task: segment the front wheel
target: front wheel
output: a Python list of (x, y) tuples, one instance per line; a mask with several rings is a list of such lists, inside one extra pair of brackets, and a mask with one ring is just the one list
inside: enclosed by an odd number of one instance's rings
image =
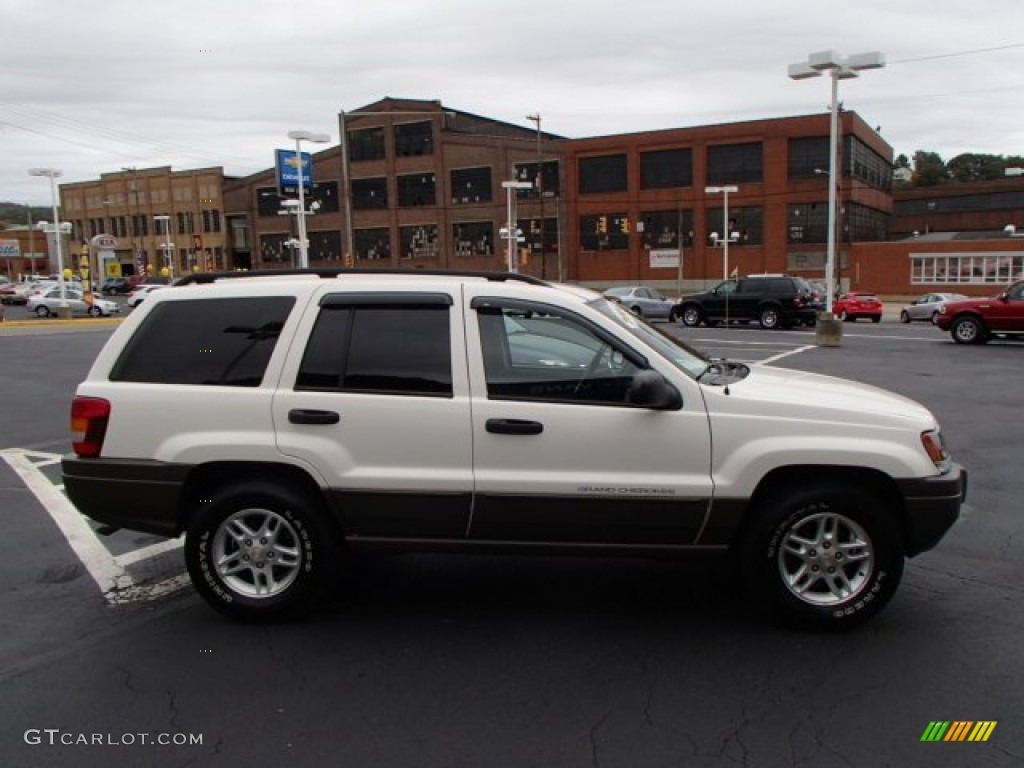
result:
[(337, 563), (335, 539), (326, 521), (323, 505), (316, 499), (285, 486), (254, 482), (221, 489), (199, 510), (187, 531), (185, 549), (186, 563), (193, 585), (206, 602), (223, 614), (239, 620), (264, 621), (290, 617), (312, 607), (334, 576)]
[(52, 313), (46, 305), (39, 305), (35, 310), (36, 315), (41, 318), (45, 318), (49, 317)]
[(694, 306), (685, 306), (682, 311), (682, 320), (684, 324), (689, 327), (695, 327), (699, 326), (703, 319), (700, 309)]
[(102, 311), (98, 306), (93, 306), (88, 309), (88, 315), (91, 317), (102, 317)]
[(777, 307), (765, 307), (760, 311), (759, 318), (760, 326), (765, 329), (777, 329), (780, 325), (781, 317)]
[(786, 620), (803, 626), (820, 629), (844, 629), (861, 623), (879, 612), (894, 594), (903, 573), (904, 553), (900, 532), (877, 497), (858, 488), (818, 486), (777, 494), (760, 502), (753, 513), (759, 516), (748, 531), (740, 551), (748, 589), (768, 599)]
[(987, 332), (979, 319), (972, 316), (966, 316), (956, 319), (950, 329), (953, 340), (957, 343), (962, 344), (984, 344), (987, 340)]
[(910, 324), (911, 320), (909, 313), (905, 310), (902, 310), (900, 314), (900, 321), (905, 324)]

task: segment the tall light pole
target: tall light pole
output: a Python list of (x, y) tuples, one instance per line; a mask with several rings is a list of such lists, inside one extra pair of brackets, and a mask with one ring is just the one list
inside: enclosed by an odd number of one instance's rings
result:
[(174, 245), (171, 241), (171, 215), (154, 215), (154, 221), (163, 221), (165, 225), (165, 242), (161, 246), (165, 251), (165, 260), (170, 278), (174, 278), (173, 262), (172, 257)]
[(541, 117), (539, 112), (534, 115), (527, 115), (526, 119), (535, 123), (537, 138), (536, 144), (537, 156), (537, 164), (536, 185), (539, 203), (540, 237), (541, 278), (546, 279), (545, 225), (544, 212), (542, 146)]
[[(326, 134), (300, 130), (293, 130), (288, 133), (288, 137), (295, 141), (296, 150), (296, 168), (298, 175), (298, 194), (299, 208), (298, 213), (299, 266), (302, 270), (308, 268), (308, 242), (306, 236), (305, 218), (307, 214), (305, 209), (303, 164), (301, 149), (301, 142), (306, 141), (317, 143), (327, 143), (331, 138)], [(312, 183), (312, 156), (310, 162), (310, 178)]]
[(506, 190), (507, 202), (507, 225), (498, 233), (504, 235), (507, 245), (507, 250), (506, 254), (508, 271), (514, 273), (518, 272), (518, 263), (517, 252), (519, 233), (516, 218), (514, 202), (516, 189), (531, 189), (533, 186), (532, 182), (524, 182), (513, 179), (501, 182), (501, 186)]
[(61, 246), (61, 230), (58, 211), (56, 179), (62, 176), (62, 171), (54, 168), (33, 168), (28, 170), (29, 176), (44, 177), (50, 178), (53, 218), (53, 233), (58, 265), (58, 279), (61, 301), (58, 307), (58, 316), (63, 317), (70, 317), (70, 307), (67, 302), (66, 287), (63, 274), (64, 270)]
[(787, 68), (790, 79), (799, 80), (817, 77), (827, 72), (831, 78), (829, 174), (827, 249), (826, 256), (826, 312), (831, 313), (833, 308), (835, 276), (836, 234), (835, 228), (836, 216), (837, 161), (838, 139), (838, 80), (857, 78), (859, 71), (885, 67), (884, 55), (879, 52), (862, 53), (844, 57), (830, 50), (811, 54), (806, 62), (794, 63)]
[[(729, 194), (738, 192), (738, 187), (734, 185), (728, 185), (724, 186), (709, 186), (704, 189), (706, 194), (723, 194), (723, 235), (722, 239), (723, 255), (723, 280), (728, 280), (728, 248), (730, 241), (734, 240), (733, 234), (729, 231), (728, 198)], [(712, 233), (712, 238), (715, 239), (715, 233)]]

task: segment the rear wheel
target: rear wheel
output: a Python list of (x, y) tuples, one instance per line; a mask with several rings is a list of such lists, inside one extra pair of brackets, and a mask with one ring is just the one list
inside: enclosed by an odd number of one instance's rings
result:
[(221, 613), (240, 620), (263, 621), (291, 617), (313, 606), (333, 578), (337, 564), (337, 546), (322, 505), (317, 499), (288, 487), (265, 483), (253, 482), (223, 487), (198, 512), (187, 531), (185, 553), (189, 575), (196, 589), (206, 602)]
[(857, 488), (817, 486), (777, 494), (762, 501), (754, 512), (759, 517), (746, 534), (741, 551), (748, 589), (769, 599), (785, 620), (813, 628), (840, 629), (855, 626), (879, 612), (893, 595), (902, 577), (904, 554), (900, 532), (876, 496)]
[(953, 340), (957, 343), (964, 344), (983, 344), (987, 342), (988, 338), (987, 332), (981, 321), (976, 317), (967, 315), (959, 318), (954, 321), (950, 329)]
[(851, 322), (855, 320), (854, 316), (853, 316), (846, 312), (846, 310), (842, 310), (838, 315), (838, 319), (844, 322)]
[(871, 317), (872, 322), (874, 323), (878, 323), (882, 320), (881, 315), (875, 315)]
[(684, 324), (689, 327), (694, 327), (699, 326), (702, 321), (703, 317), (701, 310), (697, 307), (692, 305), (688, 305), (683, 308), (681, 317)]

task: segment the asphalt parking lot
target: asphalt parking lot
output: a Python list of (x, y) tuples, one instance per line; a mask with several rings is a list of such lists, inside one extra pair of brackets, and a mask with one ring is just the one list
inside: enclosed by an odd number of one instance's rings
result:
[[(910, 562), (899, 594), (875, 621), (853, 634), (813, 635), (764, 624), (717, 569), (641, 560), (400, 556), (351, 562), (335, 603), (304, 623), (262, 627), (228, 623), (188, 590), (176, 544), (125, 532), (104, 538), (62, 503), (56, 461), (67, 448), (67, 408), (72, 392), (111, 330), (82, 320), (67, 328), (30, 324), (0, 330), (0, 364), (5, 406), (0, 424), (0, 500), (6, 527), (0, 596), (0, 753), (7, 766), (241, 765), (270, 760), (294, 765), (409, 766), (1010, 766), (1024, 763), (1024, 695), (1019, 684), (1020, 638), (1024, 623), (1024, 528), (1019, 501), (1024, 487), (1018, 468), (1024, 437), (1014, 426), (1024, 385), (1024, 344), (1001, 342), (965, 348), (929, 325), (848, 323), (841, 348), (817, 348), (813, 331), (662, 326), (715, 356), (845, 376), (892, 389), (923, 402), (939, 417), (954, 457), (970, 469), (970, 491), (962, 518), (936, 549)], [(985, 743), (922, 742), (932, 722), (996, 722)]]

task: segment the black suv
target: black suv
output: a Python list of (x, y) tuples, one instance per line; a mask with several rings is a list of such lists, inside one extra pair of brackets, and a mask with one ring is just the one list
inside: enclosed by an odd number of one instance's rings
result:
[(672, 311), (672, 317), (691, 327), (699, 326), (703, 322), (710, 326), (722, 322), (739, 321), (748, 322), (757, 320), (763, 328), (770, 329), (800, 325), (813, 326), (822, 307), (809, 283), (801, 277), (782, 275), (752, 275), (724, 281), (710, 291), (683, 297)]

